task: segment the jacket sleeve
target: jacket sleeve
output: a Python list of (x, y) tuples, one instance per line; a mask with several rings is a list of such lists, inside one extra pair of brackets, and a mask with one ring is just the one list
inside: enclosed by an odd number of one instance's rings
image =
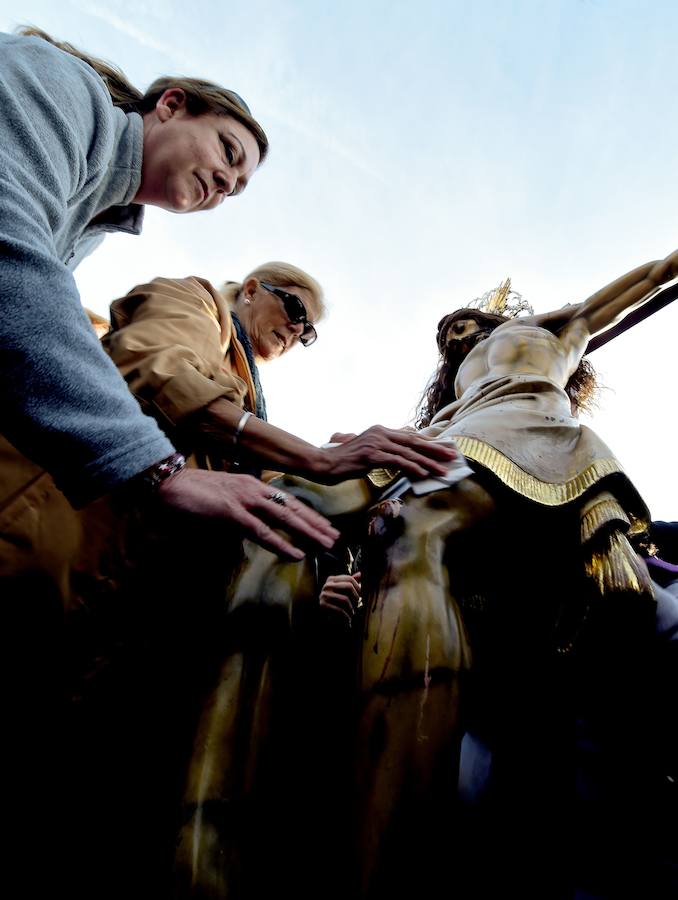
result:
[(3, 411), (2, 431), (25, 455), (49, 471), (74, 505), (81, 505), (115, 487), (172, 452), (172, 445), (149, 417), (144, 415), (101, 347), (82, 308), (74, 279), (56, 252), (55, 236), (68, 218), (70, 198), (87, 187), (88, 167), (105, 165), (105, 156), (94, 159), (92, 146), (102, 147), (98, 137), (112, 111), (102, 83), (89, 67), (75, 60), (64, 65), (58, 52), (42, 41), (5, 37), (0, 48), (0, 293), (2, 308), (0, 323), (0, 401)]
[(104, 345), (134, 394), (159, 421), (175, 426), (222, 396), (242, 407), (247, 388), (245, 381), (229, 369), (226, 359), (231, 335), (230, 323), (221, 322), (216, 304), (209, 291), (195, 278), (176, 280), (159, 278), (146, 285), (142, 285), (111, 305), (112, 330), (104, 340)]

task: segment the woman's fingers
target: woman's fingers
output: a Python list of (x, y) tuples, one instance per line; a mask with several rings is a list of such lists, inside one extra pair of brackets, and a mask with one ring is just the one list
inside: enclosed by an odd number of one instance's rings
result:
[(428, 458), (433, 458), (439, 460), (446, 465), (453, 459), (457, 457), (458, 454), (454, 446), (443, 440), (434, 440), (406, 431), (395, 430), (391, 434), (392, 440), (397, 444), (403, 445), (413, 449), (423, 454)]
[(326, 549), (332, 548), (340, 533), (321, 515), (291, 495), (277, 490), (266, 484), (264, 496), (258, 507), (266, 521), (275, 527), (283, 528), (297, 536), (302, 536), (315, 544), (319, 544)]
[(332, 434), (329, 440), (329, 443), (344, 443), (357, 437), (358, 435), (354, 433), (343, 433), (337, 432)]
[(360, 598), (360, 576), (358, 572), (358, 575), (344, 574), (329, 576), (325, 582), (324, 589), (342, 592), (356, 604)]
[(268, 550), (279, 555), (295, 560), (302, 560), (305, 555), (303, 551), (286, 540), (254, 515), (245, 512), (238, 524), (242, 531), (244, 537), (258, 544)]
[(360, 592), (360, 573), (353, 575), (338, 575), (328, 577), (321, 592), (319, 600), (320, 606), (341, 614), (351, 623), (356, 609), (361, 605)]
[[(293, 497), (250, 476), (185, 468), (160, 484), (158, 494), (163, 503), (176, 510), (201, 517), (229, 522), (239, 528), (245, 536), (273, 552), (295, 559), (302, 559), (304, 554), (297, 544), (319, 546), (328, 549), (334, 545), (339, 533), (326, 519)], [(273, 528), (283, 528), (289, 535), (289, 540), (276, 533)]]
[(402, 470), (411, 477), (422, 478), (431, 475), (444, 475), (450, 463), (457, 455), (455, 449), (448, 444), (427, 439), (411, 431), (387, 429), (381, 426), (374, 426), (361, 434), (329, 450), (334, 463), (330, 474), (335, 478), (352, 476), (363, 473), (367, 469), (379, 466)]
[(339, 613), (351, 623), (354, 613), (353, 607), (348, 599), (344, 596), (337, 592), (327, 591), (320, 598), (320, 605), (336, 613)]

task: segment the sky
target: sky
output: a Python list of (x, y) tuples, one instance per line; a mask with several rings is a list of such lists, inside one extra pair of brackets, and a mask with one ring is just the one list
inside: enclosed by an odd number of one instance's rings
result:
[[(304, 267), (323, 284), (330, 309), (316, 344), (261, 368), (270, 421), (319, 445), (335, 431), (356, 432), (376, 423), (394, 427), (411, 422), (416, 404), (437, 361), (435, 334), (440, 317), (485, 292), (507, 277), (538, 313), (580, 301), (622, 273), (678, 248), (678, 128), (675, 53), (678, 6), (673, 2), (609, 0), (476, 0), (472, 3), (399, 0), (252, 0), (239, 4), (161, 0), (118, 0), (110, 6), (88, 0), (22, 0), (21, 5), (0, 0), (0, 30), (30, 23), (119, 65), (140, 89), (162, 74), (194, 75), (219, 82), (243, 95), (270, 137), (271, 153), (242, 196), (228, 200), (217, 210), (182, 217), (149, 208), (142, 237), (112, 236), (75, 273), (84, 304), (105, 315), (110, 301), (154, 276), (241, 280), (253, 267), (276, 258)], [(591, 356), (604, 386), (596, 412), (585, 420), (609, 444), (644, 497), (654, 518), (678, 520), (674, 398), (678, 369), (678, 301)]]

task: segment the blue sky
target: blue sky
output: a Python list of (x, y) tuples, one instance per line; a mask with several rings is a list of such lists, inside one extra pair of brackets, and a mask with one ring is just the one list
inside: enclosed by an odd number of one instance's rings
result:
[[(0, 28), (30, 22), (120, 65), (140, 88), (161, 74), (182, 73), (215, 79), (243, 94), (269, 134), (272, 153), (243, 196), (210, 213), (181, 217), (150, 210), (142, 238), (114, 237), (77, 271), (84, 302), (103, 313), (111, 300), (150, 277), (196, 274), (215, 280), (239, 279), (260, 262), (282, 258), (306, 268), (324, 284), (331, 310), (316, 345), (262, 369), (271, 420), (319, 444), (335, 430), (356, 431), (376, 422), (395, 426), (407, 422), (436, 360), (435, 326), (442, 315), (511, 276), (514, 285), (540, 312), (582, 299), (619, 274), (678, 247), (675, 32), (678, 22), (677, 4), (586, 0), (463, 2), (249, 2), (245, 4), (120, 0), (113, 6), (82, 0), (53, 3), (24, 0), (20, 6), (0, 0)], [(621, 459), (657, 517), (678, 519), (678, 484), (673, 453), (678, 303), (591, 357), (606, 386), (592, 424)]]

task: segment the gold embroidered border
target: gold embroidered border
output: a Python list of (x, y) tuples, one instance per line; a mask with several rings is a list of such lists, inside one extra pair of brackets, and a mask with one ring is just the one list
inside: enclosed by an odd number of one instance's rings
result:
[(575, 477), (563, 483), (550, 483), (539, 480), (525, 471), (503, 454), (480, 440), (464, 436), (451, 435), (460, 451), (468, 458), (491, 470), (502, 482), (516, 492), (535, 502), (549, 506), (557, 506), (566, 504), (578, 498), (588, 489), (604, 477), (612, 474), (624, 472), (621, 464), (614, 458), (597, 460)]

